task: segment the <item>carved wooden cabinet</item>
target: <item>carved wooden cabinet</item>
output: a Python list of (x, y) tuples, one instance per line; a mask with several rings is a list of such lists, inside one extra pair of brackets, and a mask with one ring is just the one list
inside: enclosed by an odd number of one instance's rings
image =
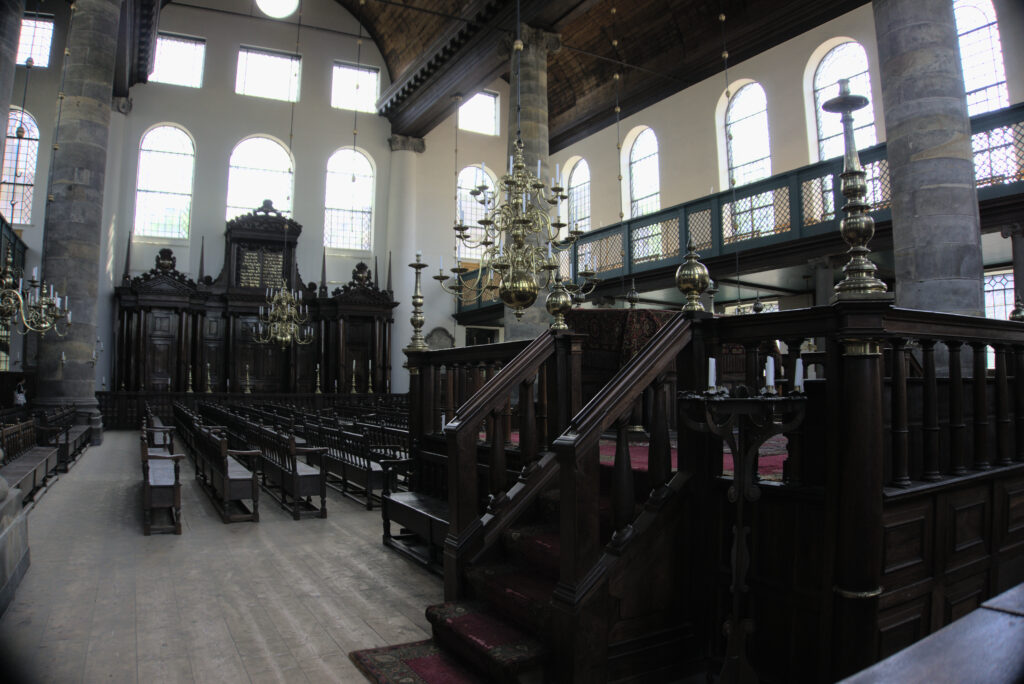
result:
[[(276, 211), (268, 201), (260, 208), (227, 222), (225, 261), (217, 277), (205, 276), (202, 257), (197, 282), (178, 271), (172, 249), (161, 249), (151, 270), (131, 279), (127, 265), (121, 286), (115, 288), (116, 331), (113, 389), (134, 391), (315, 392), (318, 370), (322, 392), (382, 392), (390, 390), (390, 338), (394, 302), (389, 282), (383, 290), (367, 265), (359, 262), (349, 283), (328, 293), (321, 274), (321, 283), (304, 283), (296, 267), (295, 252), (302, 225)], [(300, 295), (301, 303), (308, 307), (312, 338), (309, 344), (292, 344), (284, 348), (272, 343), (260, 343), (253, 332), (262, 307), (267, 304), (267, 289), (283, 285)]]

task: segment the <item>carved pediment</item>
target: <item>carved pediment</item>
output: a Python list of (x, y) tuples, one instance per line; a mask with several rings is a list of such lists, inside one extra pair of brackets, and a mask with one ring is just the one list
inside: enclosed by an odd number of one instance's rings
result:
[(132, 279), (130, 285), (130, 289), (137, 294), (173, 294), (190, 295), (196, 292), (196, 283), (176, 269), (176, 258), (170, 248), (162, 248), (155, 259), (155, 265), (153, 269)]
[(272, 200), (264, 200), (262, 206), (250, 212), (231, 219), (227, 222), (227, 232), (241, 231), (267, 234), (268, 238), (282, 239), (287, 235), (289, 241), (293, 242), (301, 232), (302, 226), (273, 207)]
[(372, 272), (365, 263), (359, 262), (352, 273), (352, 280), (340, 288), (336, 288), (331, 294), (347, 303), (373, 305), (392, 304), (391, 292), (379, 289), (372, 276)]

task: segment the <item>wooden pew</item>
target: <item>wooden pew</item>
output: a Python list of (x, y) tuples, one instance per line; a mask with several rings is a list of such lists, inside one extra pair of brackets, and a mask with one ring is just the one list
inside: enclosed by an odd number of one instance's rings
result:
[[(448, 486), (448, 458), (444, 455), (422, 450), (417, 457), (380, 461), (384, 471), (381, 504), (383, 527), (383, 543), (435, 571), (440, 571), (438, 565), (449, 525)], [(409, 491), (392, 491), (391, 486), (397, 472), (403, 472), (408, 476)], [(399, 533), (393, 535), (391, 529), (392, 521), (401, 527)]]
[[(286, 510), (290, 507), (293, 519), (299, 520), (303, 513), (316, 515), (326, 519), (326, 475), (323, 465), (325, 449), (321, 447), (297, 447), (295, 435), (281, 433), (264, 426), (254, 426), (255, 444), (263, 456), (260, 461), (263, 487), (277, 499)], [(320, 499), (319, 509), (313, 505), (312, 498), (318, 495)], [(300, 461), (299, 456), (304, 456), (308, 462)]]
[(3, 427), (0, 433), (0, 440), (3, 446), (3, 464), (0, 468), (0, 476), (4, 477), (11, 487), (22, 490), (26, 502), (34, 500), (37, 493), (52, 477), (56, 477), (58, 461), (58, 447), (49, 445), (37, 445), (35, 425), (32, 418)]
[(310, 445), (325, 448), (323, 464), (328, 476), (339, 484), (327, 483), (344, 495), (364, 503), (368, 511), (373, 509), (374, 500), (380, 501), (380, 495), (373, 492), (383, 490), (384, 469), (370, 451), (369, 441), (366, 435), (346, 430), (320, 426), (306, 425), (305, 438)]
[[(158, 449), (151, 449), (145, 432), (140, 437), (140, 452), (143, 475), (142, 479), (143, 489), (142, 503), (143, 509), (143, 534), (149, 536), (153, 530), (181, 535), (181, 494), (179, 461), (184, 458), (184, 454), (173, 454), (163, 453)], [(169, 525), (152, 525), (153, 509), (166, 509), (169, 513), (171, 521)]]
[(70, 466), (92, 441), (92, 427), (87, 424), (75, 424), (77, 409), (74, 405), (69, 405), (36, 413), (36, 424), (40, 434), (40, 444), (58, 447), (58, 467), (63, 472), (67, 472)]

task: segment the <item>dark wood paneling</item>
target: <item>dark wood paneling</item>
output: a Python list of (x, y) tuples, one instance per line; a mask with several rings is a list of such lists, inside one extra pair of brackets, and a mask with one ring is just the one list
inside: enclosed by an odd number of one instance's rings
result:
[(903, 649), (930, 633), (931, 613), (931, 596), (922, 596), (879, 613), (879, 630), (880, 634), (879, 643), (880, 657), (886, 657)]

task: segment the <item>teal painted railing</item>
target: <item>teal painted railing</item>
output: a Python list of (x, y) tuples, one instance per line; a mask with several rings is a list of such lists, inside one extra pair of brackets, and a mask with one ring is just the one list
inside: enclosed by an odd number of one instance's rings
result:
[[(589, 265), (601, 279), (617, 278), (677, 264), (690, 236), (703, 259), (837, 231), (844, 199), (838, 186), (843, 160), (839, 157), (776, 175), (761, 181), (690, 201), (656, 212), (588, 232), (560, 256), (563, 273), (574, 273)], [(1024, 103), (971, 118), (977, 189), (980, 201), (1024, 192)], [(860, 151), (862, 166), (866, 169), (872, 214), (876, 222), (890, 220), (890, 187), (886, 147), (884, 143)], [(486, 295), (479, 301), (459, 306), (460, 313), (499, 304), (495, 295)]]

